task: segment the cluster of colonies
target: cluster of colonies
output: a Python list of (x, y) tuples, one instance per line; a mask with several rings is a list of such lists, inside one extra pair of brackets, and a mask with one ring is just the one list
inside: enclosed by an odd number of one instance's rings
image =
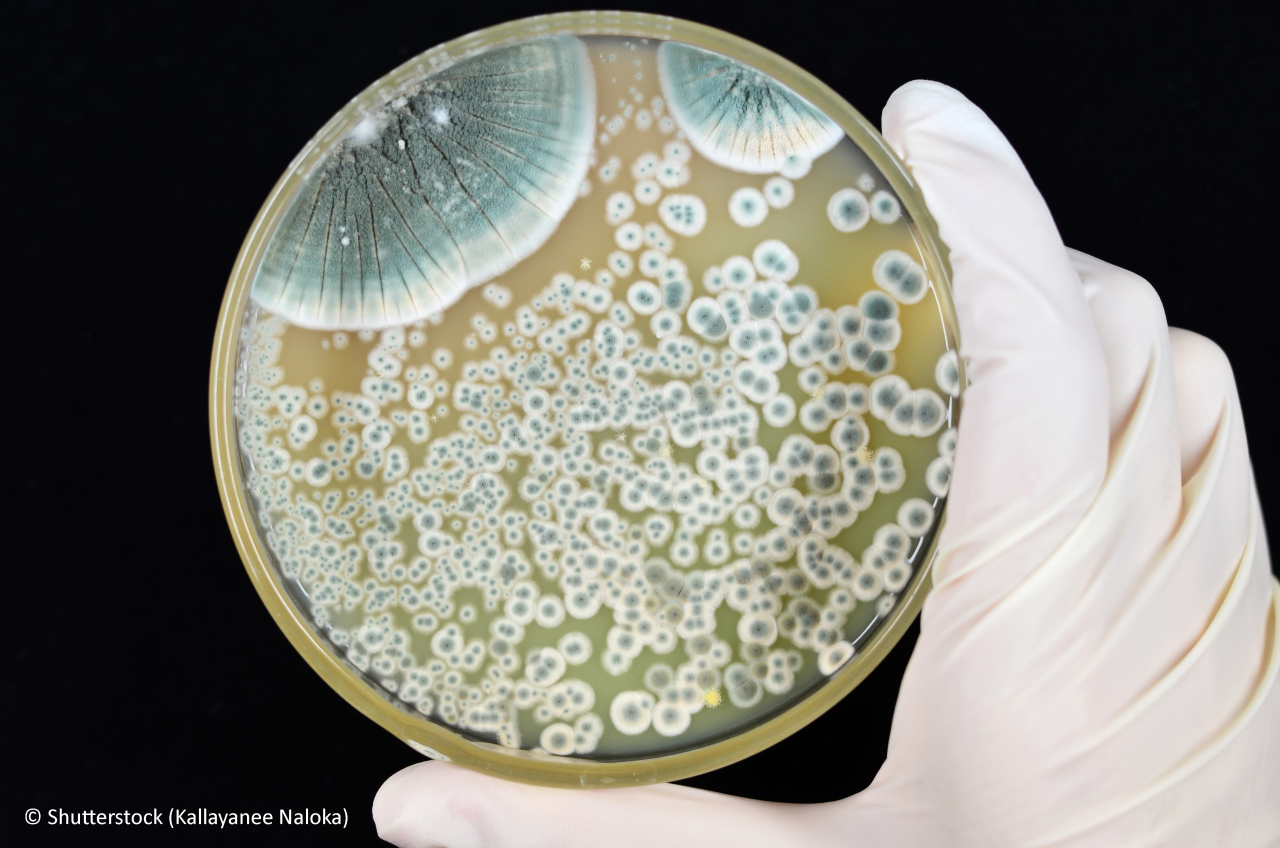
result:
[[(509, 290), (491, 283), (482, 295), (504, 318), (475, 313), (463, 347), (479, 353), (455, 366), (452, 351), (437, 347), (427, 363), (406, 364), (439, 315), (411, 326), (358, 334), (371, 348), (359, 394), (286, 384), (279, 362), (286, 322), (263, 312), (245, 326), (246, 361), (238, 412), (250, 486), (282, 570), (304, 588), (315, 620), (354, 664), (407, 704), (450, 725), (522, 748), (521, 712), (539, 725), (537, 746), (552, 755), (590, 754), (606, 730), (600, 711), (621, 734), (681, 735), (701, 709), (727, 701), (743, 710), (791, 690), (810, 650), (821, 674), (832, 674), (856, 652), (843, 633), (846, 617), (860, 603), (887, 615), (911, 577), (910, 552), (935, 520), (933, 503), (907, 498), (858, 559), (833, 541), (879, 494), (901, 490), (908, 473), (896, 449), (872, 446), (868, 415), (898, 435), (940, 438), (925, 480), (935, 497), (946, 493), (956, 432), (944, 428), (959, 380), (954, 352), (937, 362), (938, 393), (893, 374), (900, 304), (917, 303), (929, 289), (923, 268), (899, 250), (885, 252), (871, 270), (878, 287), (852, 305), (824, 309), (812, 288), (794, 282), (801, 264), (787, 244), (772, 238), (705, 271), (698, 287), (674, 252), (674, 235), (694, 236), (706, 225), (707, 207), (697, 196), (670, 192), (689, 181), (690, 148), (678, 138), (630, 164), (634, 188), (608, 196), (604, 210), (618, 248), (590, 281), (560, 273), (529, 301), (514, 308)], [(827, 217), (841, 232), (898, 219), (897, 199), (848, 188), (831, 197)], [(733, 195), (727, 212), (738, 225), (751, 228), (793, 200), (793, 184), (783, 175)], [(571, 674), (586, 663), (623, 676), (644, 653), (670, 656), (683, 648), (681, 661), (643, 660), (637, 683), (597, 707), (594, 687)], [(762, 422), (775, 429), (798, 423), (773, 457), (756, 442)], [(727, 611), (736, 617), (737, 649), (715, 634)], [(607, 185), (623, 171), (615, 157), (596, 172)], [(634, 118), (637, 128), (662, 112), (657, 98)], [(662, 223), (633, 221), (638, 206), (654, 206)], [(809, 164), (792, 156), (783, 172), (798, 180)], [(799, 369), (794, 387), (783, 387), (778, 373), (789, 364)], [(345, 348), (351, 339), (337, 331), (324, 345)]]

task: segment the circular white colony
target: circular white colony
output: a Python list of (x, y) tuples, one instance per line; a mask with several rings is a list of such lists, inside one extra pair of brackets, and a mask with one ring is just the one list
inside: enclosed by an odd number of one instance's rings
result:
[(765, 182), (763, 189), (763, 195), (767, 203), (776, 210), (788, 207), (793, 200), (795, 191), (792, 183), (784, 177), (779, 176), (771, 178)]
[(948, 414), (948, 404), (940, 397), (930, 389), (917, 389), (913, 396), (913, 418), (911, 430), (911, 436), (927, 436), (931, 435), (941, 428), (946, 421)]
[(756, 705), (761, 700), (764, 692), (763, 688), (752, 676), (747, 667), (739, 663), (732, 663), (724, 671), (723, 678), (731, 703), (740, 708), (747, 708)]
[(624, 250), (631, 251), (639, 249), (643, 243), (643, 231), (639, 224), (631, 221), (622, 225), (615, 230), (615, 243)]
[(879, 223), (884, 224), (891, 224), (897, 221), (901, 214), (899, 201), (891, 194), (883, 189), (871, 195), (869, 203), (871, 217)]
[(862, 369), (867, 375), (875, 377), (888, 373), (893, 369), (895, 362), (892, 352), (879, 350), (874, 350), (867, 358)]
[(687, 183), (691, 176), (690, 171), (684, 164), (674, 159), (667, 158), (661, 162), (655, 176), (658, 183), (665, 188), (677, 188)]
[(650, 693), (642, 691), (624, 691), (616, 695), (610, 706), (610, 719), (617, 730), (626, 735), (637, 735), (647, 730), (651, 722), (654, 699)]
[(592, 654), (592, 642), (584, 633), (574, 631), (565, 634), (557, 641), (557, 649), (566, 662), (571, 665), (580, 665), (588, 660)]
[(940, 389), (952, 397), (958, 396), (960, 392), (958, 354), (954, 349), (946, 351), (939, 359), (935, 368), (935, 380)]
[(540, 626), (550, 629), (559, 626), (565, 619), (566, 614), (563, 602), (560, 598), (554, 595), (546, 595), (539, 599), (536, 609), (535, 620)]
[(637, 181), (634, 188), (633, 193), (637, 201), (643, 205), (650, 206), (657, 202), (662, 195), (662, 190), (659, 184), (655, 180), (649, 179)]
[(631, 167), (632, 176), (637, 180), (643, 180), (654, 176), (662, 160), (656, 153), (651, 152), (647, 152), (640, 155), (633, 163)]
[(602, 182), (607, 184), (613, 182), (617, 177), (621, 170), (621, 161), (615, 156), (608, 159), (597, 171), (597, 175)]
[(756, 270), (751, 260), (742, 256), (731, 256), (721, 264), (721, 271), (725, 284), (729, 289), (737, 291), (744, 291), (756, 281)]
[(605, 204), (605, 219), (608, 224), (615, 226), (622, 224), (632, 216), (635, 210), (635, 204), (630, 195), (623, 192), (617, 192), (608, 197)]
[(876, 599), (880, 594), (883, 588), (882, 576), (874, 569), (862, 568), (857, 574), (850, 588), (858, 601), (870, 601)]
[(838, 231), (846, 233), (854, 232), (862, 229), (870, 219), (871, 209), (866, 197), (855, 188), (844, 188), (834, 193), (828, 201), (827, 214), (831, 223)]
[(675, 683), (675, 673), (669, 664), (659, 662), (651, 665), (646, 671), (643, 678), (645, 686), (656, 694), (660, 694)]
[(911, 498), (904, 502), (898, 510), (898, 524), (913, 537), (923, 536), (933, 524), (934, 516), (933, 506), (928, 502), (919, 498)]
[(675, 140), (666, 143), (663, 147), (663, 154), (664, 160), (672, 160), (683, 165), (689, 163), (692, 157), (692, 151), (689, 145), (683, 141)]
[(829, 645), (820, 652), (817, 661), (819, 672), (825, 675), (831, 675), (852, 658), (855, 652), (852, 645), (846, 641), (838, 641)]
[(872, 463), (877, 489), (882, 493), (892, 493), (898, 491), (905, 483), (905, 473), (901, 455), (894, 449), (890, 447), (881, 447), (874, 452)]
[(722, 269), (718, 266), (710, 266), (704, 272), (702, 281), (705, 289), (712, 294), (716, 294), (723, 290), (726, 284), (724, 275)]
[(747, 228), (756, 227), (764, 222), (769, 211), (769, 207), (763, 194), (753, 187), (742, 187), (733, 192), (728, 201), (728, 209), (731, 220), (737, 225)]
[(642, 274), (653, 279), (660, 278), (668, 263), (670, 261), (665, 253), (660, 250), (651, 248), (642, 252), (637, 261), (637, 267)]
[(793, 279), (799, 271), (799, 261), (794, 252), (782, 241), (775, 239), (769, 239), (758, 244), (753, 252), (752, 261), (754, 268), (763, 276), (770, 280), (786, 283)]
[(661, 735), (667, 737), (677, 736), (687, 730), (691, 722), (690, 712), (681, 704), (664, 702), (657, 705), (652, 712), (652, 727)]
[(720, 339), (726, 336), (728, 332), (728, 325), (716, 301), (703, 297), (694, 300), (690, 305), (686, 317), (689, 327), (705, 339), (712, 341)]
[(665, 226), (677, 234), (683, 236), (695, 236), (703, 230), (707, 221), (707, 213), (705, 205), (699, 197), (687, 194), (672, 194), (663, 198), (658, 207), (658, 213)]
[(770, 400), (764, 402), (762, 414), (767, 424), (772, 427), (783, 427), (791, 423), (796, 414), (796, 408), (794, 400), (788, 394), (780, 394)]
[[(691, 300), (693, 288), (689, 281), (683, 277), (683, 268), (681, 268), (679, 277), (665, 280), (661, 285), (661, 292), (662, 304), (665, 309), (682, 312), (687, 308)], [(682, 264), (677, 259), (668, 264), (665, 272), (672, 272), (676, 263)], [(664, 277), (668, 275), (664, 272)]]
[(791, 180), (797, 180), (802, 178), (808, 174), (812, 166), (811, 159), (793, 153), (787, 156), (784, 160), (778, 171), (781, 176)]
[(927, 468), (925, 480), (930, 492), (938, 498), (944, 497), (948, 494), (950, 478), (952, 471), (952, 461), (950, 457), (941, 456), (934, 459)]
[(675, 335), (680, 331), (682, 324), (678, 313), (672, 310), (664, 309), (655, 313), (651, 319), (650, 328), (655, 337), (660, 339)]
[(321, 458), (314, 458), (309, 461), (305, 468), (305, 478), (308, 484), (318, 488), (327, 485), (331, 478), (331, 470), (328, 462)]
[(872, 275), (877, 284), (900, 302), (907, 304), (919, 302), (929, 290), (930, 284), (923, 268), (904, 252), (897, 250), (889, 250), (880, 255), (873, 264)]
[(574, 728), (567, 724), (560, 722), (547, 725), (542, 731), (539, 738), (541, 746), (549, 753), (562, 756), (573, 754), (575, 735)]
[(885, 568), (882, 577), (885, 591), (893, 593), (900, 592), (909, 581), (912, 573), (910, 566), (905, 563), (898, 563)]
[(613, 251), (608, 256), (606, 261), (609, 268), (614, 274), (621, 278), (629, 277), (634, 268), (633, 261), (629, 254), (622, 251)]
[(887, 420), (897, 405), (910, 395), (910, 387), (905, 379), (897, 375), (887, 375), (878, 379), (871, 384), (869, 394), (869, 409), (872, 415), (881, 420)]
[(661, 304), (661, 293), (659, 288), (653, 283), (646, 280), (640, 280), (628, 286), (627, 297), (627, 303), (633, 311), (641, 315), (651, 315), (658, 311)]
[(745, 615), (740, 618), (737, 629), (738, 636), (744, 642), (756, 643), (764, 645), (771, 645), (776, 641), (778, 634), (777, 626), (773, 616), (758, 613)]
[(658, 223), (651, 222), (644, 227), (644, 241), (646, 245), (661, 250), (664, 254), (668, 254), (674, 249), (674, 242), (662, 227)]

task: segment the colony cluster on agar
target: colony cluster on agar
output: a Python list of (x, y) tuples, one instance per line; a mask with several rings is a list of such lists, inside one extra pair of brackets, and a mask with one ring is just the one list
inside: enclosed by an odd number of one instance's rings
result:
[[(929, 293), (925, 270), (905, 252), (886, 250), (870, 270), (878, 288), (832, 310), (798, 279), (802, 261), (785, 242), (763, 237), (753, 251), (693, 274), (675, 254), (677, 239), (698, 236), (714, 213), (750, 229), (793, 202), (796, 182), (843, 133), (797, 95), (745, 66), (696, 48), (665, 43), (657, 52), (664, 97), (638, 94), (597, 136), (591, 66), (582, 40), (557, 37), (505, 48), (443, 70), (362, 126), (299, 200), (305, 210), (286, 220), (258, 279), (244, 329), (237, 416), (248, 485), (278, 568), (300, 587), (313, 620), (349, 661), (412, 710), (500, 744), (560, 755), (591, 755), (607, 732), (682, 737), (703, 709), (758, 710), (764, 696), (790, 693), (807, 662), (830, 676), (857, 652), (844, 626), (858, 604), (887, 617), (912, 575), (911, 552), (934, 525), (936, 501), (907, 497), (858, 558), (832, 541), (873, 504), (920, 472), (935, 499), (946, 495), (955, 441), (948, 400), (960, 392), (954, 351), (938, 360), (934, 387), (910, 385), (893, 371), (900, 310)], [(462, 352), (428, 344), (450, 304), (475, 283), (468, 272), (493, 278), (533, 252), (574, 200), (589, 194), (588, 167), (603, 186), (632, 179), (600, 204), (616, 243), (589, 279), (562, 272), (522, 302), (497, 281), (482, 285), (485, 309), (470, 316)], [(327, 330), (322, 347), (367, 357), (359, 391), (328, 390), (320, 377), (290, 383), (281, 362), (290, 324)], [(842, 234), (899, 221), (899, 200), (866, 176), (829, 196), (826, 221)], [(723, 213), (684, 191), (697, 150), (711, 165), (773, 177), (733, 193)], [(513, 179), (468, 180), (483, 140), (520, 153), (545, 183), (538, 191)], [(908, 469), (894, 448), (873, 446), (869, 417), (894, 434), (931, 440), (938, 448), (927, 469)], [(667, 137), (634, 161), (597, 161), (595, 146), (633, 128)], [(744, 98), (794, 104), (762, 118), (739, 104), (734, 122), (705, 106), (745, 88)], [(512, 111), (536, 109), (541, 132), (519, 140)], [(396, 157), (429, 148), (412, 188)], [(757, 442), (763, 426), (788, 432), (773, 456)], [(598, 704), (599, 679), (632, 681)], [(530, 198), (539, 215), (503, 201), (508, 191)], [(718, 99), (704, 96), (710, 69), (719, 69)], [(483, 216), (486, 194), (512, 217)], [(374, 287), (368, 257), (382, 261)]]

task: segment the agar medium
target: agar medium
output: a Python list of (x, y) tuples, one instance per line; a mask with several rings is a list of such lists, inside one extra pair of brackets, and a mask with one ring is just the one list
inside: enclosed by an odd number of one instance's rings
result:
[(577, 13), (507, 23), (431, 50), (374, 84), (323, 128), (283, 176), (248, 236), (224, 300), (210, 384), (214, 450), (228, 519), (258, 591), (300, 653), (349, 701), (422, 753), (516, 779), (554, 785), (622, 785), (680, 778), (742, 758), (795, 731), (847, 693), (883, 656), (918, 610), (946, 500), (963, 377), (946, 274), (925, 208), (904, 170), (866, 121), (816, 80), (763, 49), (706, 27), (633, 13)]

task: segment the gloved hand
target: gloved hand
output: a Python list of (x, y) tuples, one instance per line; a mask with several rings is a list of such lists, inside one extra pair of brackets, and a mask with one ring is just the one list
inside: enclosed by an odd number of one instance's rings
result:
[(916, 81), (894, 93), (883, 112), (883, 132), (915, 176), (950, 251), (963, 355), (970, 369), (946, 520), (918, 641), (900, 691), (887, 760), (870, 788), (841, 802), (789, 805), (746, 800), (673, 785), (584, 792), (523, 786), (440, 763), (417, 764), (388, 779), (373, 804), (379, 835), (400, 846), (611, 846), (969, 846), (1274, 845), (1280, 842), (1280, 689), (1276, 613), (1280, 592), (1272, 575), (1232, 373), (1221, 350), (1200, 336), (1167, 328), (1159, 298), (1135, 275), (1064, 248), (1045, 204), (1009, 143), (982, 112), (949, 87)]

